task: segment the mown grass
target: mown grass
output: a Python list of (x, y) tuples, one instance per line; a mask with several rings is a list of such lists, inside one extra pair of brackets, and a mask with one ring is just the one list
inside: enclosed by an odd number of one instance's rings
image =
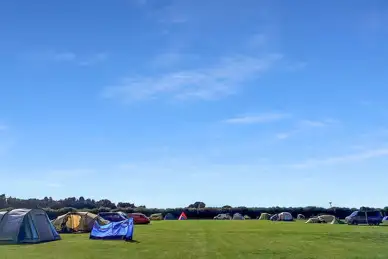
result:
[(243, 221), (198, 221), (167, 221), (155, 222), (147, 226), (135, 226), (134, 238), (136, 242), (88, 240), (88, 235), (67, 234), (62, 236), (61, 241), (32, 245), (16, 245), (0, 246), (0, 259), (29, 259), (33, 258), (48, 259), (86, 259), (139, 258), (144, 259), (153, 258), (166, 258), (170, 259), (179, 258), (256, 258), (384, 258), (388, 258), (388, 227), (355, 226), (322, 224), (305, 224), (298, 222), (275, 222), (251, 220)]

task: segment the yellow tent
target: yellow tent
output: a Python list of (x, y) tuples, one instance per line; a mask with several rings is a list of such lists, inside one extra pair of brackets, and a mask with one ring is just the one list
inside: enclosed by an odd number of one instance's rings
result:
[(63, 232), (90, 232), (92, 229), (95, 221), (99, 219), (99, 222), (103, 224), (107, 224), (109, 222), (107, 222), (100, 217), (92, 213), (86, 212), (70, 212), (66, 214), (61, 216), (60, 216), (52, 222), (54, 226), (58, 231)]

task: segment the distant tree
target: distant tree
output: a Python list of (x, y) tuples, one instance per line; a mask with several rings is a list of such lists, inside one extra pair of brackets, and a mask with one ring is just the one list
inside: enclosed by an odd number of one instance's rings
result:
[(190, 208), (196, 208), (194, 209), (201, 208), (205, 208), (206, 206), (207, 205), (203, 202), (198, 201), (193, 204), (191, 204), (187, 207)]
[(125, 202), (119, 202), (117, 205), (117, 207), (122, 208), (135, 208), (135, 205), (133, 203)]
[(5, 194), (1, 194), (0, 197), (0, 209), (7, 208), (7, 201), (6, 196)]
[(97, 207), (101, 208), (101, 207), (114, 209), (115, 207), (116, 209), (116, 205), (109, 200), (107, 199), (103, 199), (101, 200), (96, 203)]

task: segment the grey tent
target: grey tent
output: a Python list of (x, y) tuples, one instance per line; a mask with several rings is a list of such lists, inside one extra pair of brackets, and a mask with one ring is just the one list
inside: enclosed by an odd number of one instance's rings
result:
[(45, 211), (38, 209), (17, 209), (4, 213), (2, 211), (0, 218), (0, 243), (8, 243), (12, 244), (17, 243), (36, 243), (52, 241), (59, 240), (60, 236), (59, 235), (50, 221)]
[(2, 219), (2, 217), (8, 212), (6, 211), (0, 211), (0, 223)]
[(245, 218), (240, 214), (239, 213), (235, 213), (233, 216), (233, 220), (245, 220)]

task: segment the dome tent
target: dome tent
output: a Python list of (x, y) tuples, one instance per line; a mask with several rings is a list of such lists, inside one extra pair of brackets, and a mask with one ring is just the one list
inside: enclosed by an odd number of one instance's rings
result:
[(321, 222), (326, 223), (331, 223), (334, 219), (335, 221), (335, 216), (331, 215), (322, 215), (318, 216), (318, 218)]
[(245, 220), (245, 218), (239, 213), (235, 213), (233, 216), (233, 220)]
[(176, 220), (176, 218), (173, 214), (169, 213), (167, 213), (164, 218), (164, 220)]
[(16, 209), (8, 212), (2, 212), (0, 215), (0, 243), (8, 244), (29, 243), (37, 243), (53, 241), (61, 239), (59, 235), (50, 221), (45, 211), (38, 209)]
[(283, 213), (279, 213), (278, 216), (278, 221), (293, 221), (293, 217), (292, 217), (291, 213), (287, 212), (281, 212)]
[(272, 221), (277, 221), (279, 217), (279, 215), (277, 214), (275, 214), (271, 216), (270, 219)]
[(261, 213), (260, 218), (259, 216), (259, 220), (270, 220), (271, 215), (268, 213)]
[(305, 220), (305, 216), (302, 214), (298, 214), (297, 217), (298, 220)]

